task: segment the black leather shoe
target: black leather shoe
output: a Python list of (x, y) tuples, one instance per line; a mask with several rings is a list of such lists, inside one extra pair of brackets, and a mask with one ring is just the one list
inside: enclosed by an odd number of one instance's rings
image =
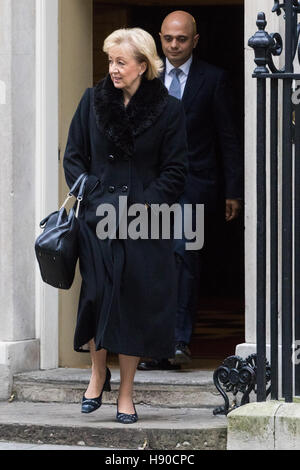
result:
[(183, 342), (180, 342), (176, 344), (175, 349), (174, 363), (177, 364), (183, 364), (191, 361), (191, 353), (189, 348), (187, 344)]
[(176, 370), (180, 369), (180, 365), (176, 364), (171, 364), (171, 362), (167, 359), (162, 359), (160, 360), (156, 360), (146, 361), (140, 362), (137, 368), (137, 369), (142, 371), (161, 370)]
[(90, 413), (96, 410), (100, 407), (102, 403), (102, 399), (103, 391), (111, 391), (110, 378), (111, 380), (111, 373), (108, 367), (106, 369), (106, 377), (100, 396), (92, 399), (86, 398), (84, 394), (82, 400), (81, 412), (84, 413)]
[(116, 419), (119, 423), (124, 424), (132, 424), (138, 421), (138, 417), (134, 403), (133, 405), (135, 413), (134, 414), (130, 414), (120, 413), (118, 410), (118, 400), (117, 403), (117, 410)]

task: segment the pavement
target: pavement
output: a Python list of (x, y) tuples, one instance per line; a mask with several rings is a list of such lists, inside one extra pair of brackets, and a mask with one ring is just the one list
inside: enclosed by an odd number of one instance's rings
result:
[(178, 450), (182, 451), (203, 450), (226, 450), (227, 432), (227, 417), (220, 415), (213, 415), (213, 409), (225, 402), (213, 384), (213, 371), (189, 369), (174, 371), (137, 371), (134, 386), (134, 400), (139, 418), (138, 422), (130, 425), (124, 425), (116, 422), (116, 403), (120, 381), (119, 367), (111, 367), (112, 377), (111, 381), (112, 391), (103, 393), (103, 403), (100, 409), (91, 414), (81, 414), (81, 399), (90, 378), (90, 370), (61, 368), (50, 370), (33, 371), (14, 375), (13, 393), (8, 401), (0, 403), (0, 450), (87, 450), (91, 449), (96, 450)]
[(38, 403), (14, 401), (10, 403), (0, 402), (0, 440), (8, 442), (20, 442), (53, 445), (84, 446), (105, 449), (132, 449), (192, 450), (196, 449), (219, 450), (226, 448), (227, 428), (227, 418), (223, 416), (214, 416), (211, 409), (201, 408), (166, 408), (143, 405), (136, 406), (139, 419), (137, 423), (125, 425), (115, 421), (116, 405), (104, 405), (98, 410), (91, 414), (86, 415), (81, 413), (79, 404), (67, 403)]
[[(29, 451), (36, 450), (40, 450), (38, 451), (44, 450), (49, 451), (56, 450), (54, 451), (61, 450), (66, 451), (73, 450), (94, 450), (107, 451), (111, 451), (112, 449), (83, 446), (76, 446), (54, 445), (40, 444), (28, 443), (12, 442), (0, 441), (0, 451), (6, 451), (31, 450)], [(121, 450), (119, 449), (113, 449), (114, 450)]]

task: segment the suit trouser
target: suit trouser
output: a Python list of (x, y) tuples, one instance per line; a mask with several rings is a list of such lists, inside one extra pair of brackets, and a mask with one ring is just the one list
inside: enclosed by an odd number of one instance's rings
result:
[[(191, 338), (197, 305), (197, 298), (199, 283), (199, 277), (201, 258), (202, 260), (201, 250), (186, 250), (186, 243), (187, 241), (184, 236), (180, 239), (174, 240), (174, 250), (177, 255), (178, 264), (177, 265), (177, 270), (178, 276), (177, 281), (178, 299), (176, 316), (175, 339), (175, 343), (182, 342), (189, 344)], [(196, 210), (195, 205), (192, 205), (191, 220), (193, 230), (196, 230)], [(190, 203), (184, 196), (179, 201), (182, 207), (182, 213), (184, 213), (184, 204)]]
[[(197, 251), (185, 249), (186, 239), (174, 240), (174, 249), (178, 259), (177, 268), (178, 277), (177, 278), (177, 286), (178, 296), (176, 316), (175, 339), (175, 343), (182, 342), (189, 344), (191, 338), (199, 301), (200, 292), (203, 287), (202, 279), (206, 272), (205, 263), (210, 262), (208, 255), (213, 247), (214, 254), (219, 252), (220, 223), (222, 215), (225, 211), (219, 213), (218, 211), (210, 208), (210, 210), (205, 209), (204, 216), (204, 247)], [(195, 229), (195, 224), (196, 212), (194, 204), (192, 213), (193, 223), (193, 229)], [(183, 198), (180, 202), (186, 202)]]
[(175, 339), (176, 343), (182, 342), (189, 344), (191, 339), (195, 317), (197, 309), (199, 274), (201, 259), (201, 254), (196, 251), (190, 251), (185, 253), (184, 257), (181, 261), (178, 270), (178, 300), (176, 316)]
[(195, 317), (196, 316), (198, 296), (199, 286), (199, 278), (201, 258), (201, 252), (197, 251), (186, 251), (183, 258), (180, 261), (178, 268), (178, 300), (176, 316), (175, 339), (175, 343), (182, 342), (189, 344), (191, 339)]

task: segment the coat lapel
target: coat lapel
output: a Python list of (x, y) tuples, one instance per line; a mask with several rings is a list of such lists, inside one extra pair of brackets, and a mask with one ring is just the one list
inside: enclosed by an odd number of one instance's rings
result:
[(198, 91), (204, 84), (205, 78), (203, 67), (201, 67), (201, 61), (194, 58), (193, 59), (189, 72), (182, 99), (185, 111), (186, 111), (193, 102), (194, 101), (194, 97)]
[[(205, 80), (205, 76), (203, 66), (204, 64), (198, 59), (194, 57), (190, 68), (182, 99), (185, 111), (186, 111), (193, 102), (194, 97), (198, 91), (203, 85)], [(165, 66), (163, 71), (160, 75), (160, 79), (164, 84), (165, 78), (165, 70), (166, 70)], [(165, 59), (164, 62), (165, 65)]]
[(97, 84), (94, 89), (94, 100), (93, 104), (96, 117), (97, 126), (105, 135), (110, 140), (128, 156), (132, 156), (134, 152), (134, 139), (152, 125), (158, 118), (166, 107), (168, 99), (168, 92), (159, 79), (149, 80), (144, 78), (139, 88), (130, 101), (126, 109), (123, 103), (123, 95), (122, 90), (116, 89), (111, 80), (108, 74), (106, 78)]
[[(165, 79), (165, 65), (164, 67), (164, 68), (162, 72), (160, 74), (159, 78), (162, 82), (164, 85)], [(163, 63), (165, 64), (165, 62)]]

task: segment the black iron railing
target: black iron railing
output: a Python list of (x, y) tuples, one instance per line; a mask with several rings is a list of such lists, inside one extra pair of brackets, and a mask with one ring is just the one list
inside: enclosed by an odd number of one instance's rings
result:
[[(284, 14), (285, 24), (285, 42), (278, 33), (269, 34), (265, 30), (267, 24), (264, 13), (259, 13), (257, 19), (258, 30), (247, 44), (254, 49), (256, 67), (253, 76), (257, 81), (257, 369), (256, 373), (257, 391), (257, 401), (266, 401), (266, 317), (270, 313), (271, 373), (271, 399), (279, 399), (278, 330), (279, 293), (281, 294), (282, 394), (286, 402), (291, 402), (294, 395), (300, 395), (300, 366), (293, 362), (295, 341), (300, 338), (300, 112), (295, 97), (294, 86), (300, 78), (300, 74), (294, 73), (294, 61), (300, 62), (299, 32), (298, 15), (300, 11), (300, 1), (286, 0), (281, 3), (277, 0), (274, 4), (273, 10), (277, 15)], [(270, 312), (267, 312), (266, 301), (267, 280), (266, 271), (267, 248), (266, 237), (267, 229), (270, 233)], [(285, 51), (285, 66), (279, 70), (275, 65), (272, 56), (280, 56), (283, 50), (283, 43)], [(267, 104), (266, 95), (268, 85), (270, 89), (270, 132), (267, 136)], [(267, 152), (267, 138), (270, 143), (270, 183), (267, 187)], [(270, 224), (267, 226), (267, 188), (270, 187)], [(282, 207), (281, 218), (278, 218), (278, 197), (280, 185), (282, 189)], [(282, 261), (279, 267), (279, 223), (281, 219), (281, 251)], [(282, 123), (282, 140), (279, 144), (279, 122)], [(279, 84), (282, 80), (282, 93), (279, 97)], [(279, 289), (278, 277), (281, 271), (281, 289)], [(280, 163), (282, 174), (279, 179), (278, 167)]]
[[(265, 31), (267, 24), (264, 12), (258, 13), (257, 22), (258, 31), (250, 38), (248, 44), (254, 49), (256, 66), (253, 75), (257, 82), (257, 287), (256, 298), (257, 352), (245, 359), (234, 355), (226, 358), (214, 374), (214, 383), (224, 399), (225, 404), (215, 409), (214, 414), (227, 414), (231, 409), (249, 402), (250, 393), (255, 391), (258, 401), (265, 401), (269, 394), (274, 401), (280, 399), (279, 378), (281, 372), (282, 395), (286, 402), (292, 402), (294, 396), (300, 396), (300, 352), (297, 357), (297, 346), (300, 350), (300, 104), (300, 73), (295, 73), (294, 66), (300, 67), (300, 25), (297, 18), (300, 13), (300, 1), (295, 0), (275, 1), (272, 12), (278, 15), (283, 14), (285, 25), (285, 36), (284, 41), (279, 33), (269, 33)], [(266, 357), (267, 315), (270, 320), (270, 364)], [(273, 56), (281, 56), (283, 49), (285, 65), (281, 68), (277, 68), (273, 60)], [(281, 344), (281, 371), (279, 369), (279, 339)], [(281, 338), (279, 338), (279, 315), (281, 309)], [(233, 394), (233, 404), (229, 405), (228, 392)], [(270, 276), (267, 277), (267, 259), (270, 260)], [(267, 252), (267, 232), (270, 238), (269, 254)], [(279, 198), (281, 188), (281, 214), (279, 214)], [(237, 400), (237, 393), (243, 394), (239, 404)], [(267, 287), (270, 294), (270, 302), (267, 302)], [(281, 250), (281, 263), (279, 263), (279, 250)], [(269, 143), (269, 155), (267, 155), (267, 143)], [(271, 202), (267, 212), (267, 200)], [(271, 119), (267, 127), (267, 116)], [(267, 101), (267, 91), (271, 99)]]

